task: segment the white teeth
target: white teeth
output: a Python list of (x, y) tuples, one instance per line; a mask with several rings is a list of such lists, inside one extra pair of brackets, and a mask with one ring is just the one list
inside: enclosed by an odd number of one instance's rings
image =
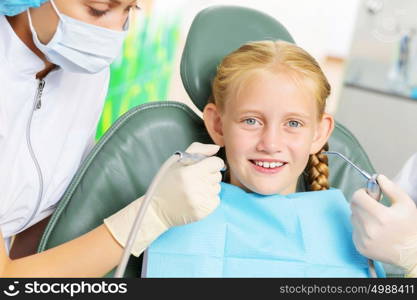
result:
[(269, 162), (255, 161), (255, 164), (262, 167), (267, 168), (274, 168), (279, 167), (283, 165), (284, 165), (284, 163), (278, 162)]

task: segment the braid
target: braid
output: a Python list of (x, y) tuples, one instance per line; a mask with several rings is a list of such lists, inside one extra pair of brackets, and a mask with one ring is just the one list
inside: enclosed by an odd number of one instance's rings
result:
[(320, 151), (316, 154), (312, 154), (309, 159), (306, 170), (309, 189), (312, 191), (326, 190), (329, 189), (329, 182), (328, 180), (329, 176), (328, 159), (327, 155), (320, 153), (323, 151), (327, 151), (329, 147), (327, 142)]

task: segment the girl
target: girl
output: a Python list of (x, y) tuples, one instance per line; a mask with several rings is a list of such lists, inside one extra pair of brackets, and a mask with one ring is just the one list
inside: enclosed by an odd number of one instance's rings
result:
[[(333, 277), (368, 277), (368, 260), (357, 252), (352, 243), (348, 205), (341, 192), (334, 189), (329, 191), (327, 157), (319, 152), (327, 148), (327, 141), (334, 127), (334, 118), (325, 112), (326, 99), (330, 93), (329, 83), (315, 60), (301, 48), (286, 42), (261, 41), (248, 43), (226, 57), (218, 67), (212, 86), (212, 96), (204, 111), (205, 125), (214, 142), (224, 148), (228, 166), (226, 181), (222, 186), (220, 206), (206, 218), (198, 222), (171, 229), (156, 240), (148, 250), (144, 273), (150, 277)], [(305, 174), (310, 192), (296, 193), (297, 181)]]
[(215, 143), (225, 147), (227, 160), (230, 166), (230, 183), (250, 191), (262, 194), (285, 194), (294, 193), (298, 177), (306, 170), (310, 190), (325, 190), (329, 188), (328, 177), (327, 156), (320, 154), (321, 150), (327, 149), (327, 140), (334, 127), (333, 117), (324, 112), (326, 100), (330, 93), (330, 85), (317, 63), (309, 54), (294, 45), (283, 42), (259, 42), (244, 46), (224, 59), (218, 70), (213, 82), (211, 103), (204, 108), (204, 118), (206, 126)]

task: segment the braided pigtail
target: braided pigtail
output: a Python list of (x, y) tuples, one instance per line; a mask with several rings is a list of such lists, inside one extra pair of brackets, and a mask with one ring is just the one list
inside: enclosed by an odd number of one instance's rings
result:
[(327, 151), (329, 148), (327, 142), (320, 151), (316, 154), (310, 155), (306, 170), (309, 190), (314, 191), (326, 190), (329, 189), (329, 176), (328, 159), (327, 155), (320, 153), (323, 151)]

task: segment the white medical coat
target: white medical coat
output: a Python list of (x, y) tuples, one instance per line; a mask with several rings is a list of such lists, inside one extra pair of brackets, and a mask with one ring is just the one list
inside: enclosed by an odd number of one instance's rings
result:
[(417, 152), (409, 158), (402, 168), (393, 181), (403, 188), (408, 195), (417, 203)]
[(83, 157), (93, 144), (96, 128), (103, 106), (108, 87), (109, 73), (108, 68), (97, 74), (77, 74), (58, 69), (47, 75), (41, 99), (41, 109), (33, 109), (39, 82), (34, 75), (45, 67), (43, 62), (17, 37), (4, 16), (0, 16), (0, 228), (5, 239), (17, 233), (19, 229), (25, 223), (35, 209), (40, 187), (40, 182), (34, 161), (29, 151), (29, 144), (26, 137), (28, 124), (31, 120), (30, 138), (33, 152), (40, 167), (43, 184), (43, 190), (41, 204), (35, 216), (25, 228), (36, 223), (51, 214), (78, 167)]

